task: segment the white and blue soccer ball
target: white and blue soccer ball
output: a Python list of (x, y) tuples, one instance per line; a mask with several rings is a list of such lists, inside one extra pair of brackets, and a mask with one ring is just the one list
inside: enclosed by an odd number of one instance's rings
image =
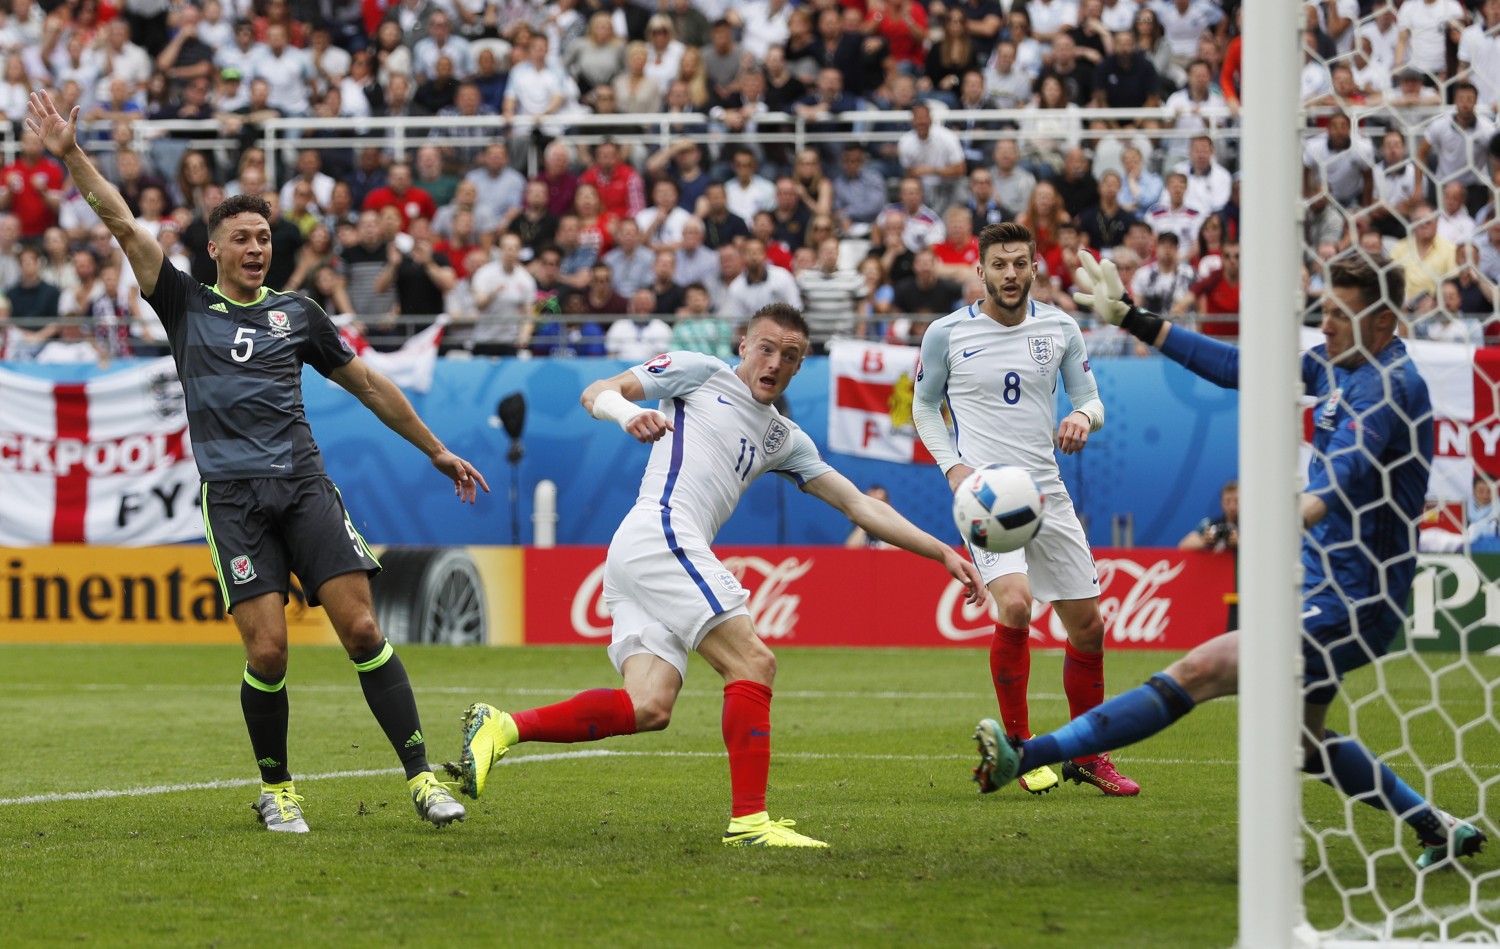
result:
[(953, 505), (954, 521), (964, 540), (973, 546), (997, 553), (1018, 550), (1036, 536), (1044, 520), (1044, 501), (1039, 487), (1028, 471), (1016, 466), (996, 464), (978, 468), (961, 483), (955, 494)]

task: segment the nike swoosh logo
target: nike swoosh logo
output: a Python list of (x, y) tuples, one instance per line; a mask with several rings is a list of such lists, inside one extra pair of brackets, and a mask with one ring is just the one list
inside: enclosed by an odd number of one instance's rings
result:
[(731, 406), (735, 404), (721, 395), (718, 397), (718, 401), (723, 404)]
[(752, 728), (749, 734), (753, 737), (768, 737), (770, 732)]
[(971, 350), (964, 350), (962, 353), (962, 358), (969, 358), (984, 351), (984, 347), (979, 349)]

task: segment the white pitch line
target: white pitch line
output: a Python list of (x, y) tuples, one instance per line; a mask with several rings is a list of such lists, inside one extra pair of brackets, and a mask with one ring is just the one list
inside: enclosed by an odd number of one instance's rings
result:
[[(167, 684), (75, 683), (52, 686), (36, 683), (19, 683), (5, 686), (5, 691), (52, 692), (76, 691), (83, 692), (184, 692), (239, 693), (239, 684)], [(792, 690), (776, 690), (776, 697), (784, 699), (925, 700), (976, 700), (992, 697), (992, 693), (972, 692), (940, 692)], [(589, 686), (570, 686), (553, 688), (505, 688), (488, 690), (507, 695), (547, 696), (574, 694)], [(287, 689), (298, 692), (360, 694), (358, 685), (300, 684), (291, 679)], [(417, 693), (471, 696), (486, 691), (480, 688), (443, 686), (432, 687), (416, 686)], [(693, 697), (722, 697), (722, 690), (698, 690), (686, 689), (680, 694)], [(1032, 700), (1061, 701), (1066, 699), (1065, 694), (1040, 692), (1031, 694)]]
[[(259, 778), (232, 779), (130, 788), (48, 793), (14, 798), (0, 798), (0, 806), (7, 806), (147, 796), (188, 791), (211, 790), (259, 786)], [(503, 759), (496, 766), (511, 767), (539, 763), (610, 757), (705, 758), (724, 758), (724, 751), (644, 751), (601, 749), (589, 749), (567, 752), (530, 754)], [(928, 755), (858, 754), (810, 752), (789, 752), (775, 754), (776, 759), (945, 762), (971, 759), (971, 754)], [(301, 775), (296, 780), (309, 783), (318, 780), (392, 775), (402, 773), (399, 768), (342, 771)], [(1211, 766), (1231, 766), (1237, 763), (1231, 760), (1186, 760), (1130, 758), (1131, 763), (1151, 764)]]

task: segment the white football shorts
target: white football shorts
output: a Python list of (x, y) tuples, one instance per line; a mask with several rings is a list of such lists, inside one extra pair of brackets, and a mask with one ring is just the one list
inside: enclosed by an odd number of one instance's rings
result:
[(1044, 489), (1044, 521), (1036, 536), (1022, 549), (1005, 553), (995, 553), (970, 545), (970, 554), (986, 586), (999, 577), (1019, 573), (1027, 575), (1032, 597), (1039, 602), (1085, 599), (1099, 596), (1097, 569), (1083, 529), (1069, 497), (1063, 489)]
[(685, 680), (688, 656), (708, 632), (729, 618), (747, 614), (748, 593), (733, 573), (726, 569), (706, 544), (691, 543), (675, 537), (676, 547), (669, 543), (659, 513), (633, 508), (614, 536), (608, 551), (603, 579), (604, 602), (611, 615), (613, 627), (609, 656), (617, 670), (623, 671), (624, 662), (633, 655), (648, 653), (671, 663)]

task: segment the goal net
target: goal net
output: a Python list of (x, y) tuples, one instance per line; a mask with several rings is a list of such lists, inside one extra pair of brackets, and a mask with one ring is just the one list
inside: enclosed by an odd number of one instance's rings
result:
[[(1388, 653), (1348, 674), (1327, 712), (1327, 729), (1356, 740), (1424, 800), (1500, 841), (1489, 798), (1500, 773), (1500, 723), (1495, 716), (1500, 668), (1500, 511), (1495, 505), (1494, 480), (1500, 473), (1500, 350), (1484, 344), (1500, 341), (1500, 225), (1490, 144), (1500, 93), (1461, 68), (1468, 56), (1500, 57), (1500, 23), (1486, 24), (1475, 11), (1478, 33), (1438, 39), (1444, 56), (1412, 71), (1380, 62), (1375, 32), (1387, 26), (1380, 11), (1351, 26), (1347, 43), (1303, 29), (1299, 53), (1302, 114), (1294, 126), (1300, 167), (1300, 349), (1323, 343), (1323, 308), (1339, 260), (1363, 260), (1404, 279), (1384, 281), (1379, 306), (1395, 312), (1397, 333), (1427, 383), (1432, 405), (1431, 417), (1410, 412), (1391, 371), (1381, 371), (1390, 440), (1366, 439), (1381, 428), (1372, 414), (1348, 413), (1348, 365), (1318, 367), (1331, 380), (1323, 396), (1304, 398), (1300, 471), (1305, 475), (1321, 428), (1348, 427), (1359, 464), (1371, 465), (1383, 499), (1339, 488), (1331, 505), (1352, 523), (1354, 539), (1319, 543), (1317, 530), (1305, 535), (1315, 569), (1327, 575), (1330, 593), (1364, 606), (1353, 613), (1356, 637), (1379, 639), (1378, 602), (1402, 618)], [(1301, 874), (1293, 915), (1303, 921), (1284, 944), (1324, 945), (1500, 941), (1500, 842), (1476, 856), (1420, 868), (1423, 847), (1385, 784), (1358, 798), (1324, 786), (1350, 780), (1326, 754), (1308, 761), (1298, 781), (1293, 874)], [(1422, 511), (1396, 518), (1385, 499), (1401, 492), (1401, 468), (1419, 458), (1428, 425), (1435, 445)], [(1411, 536), (1417, 559), (1409, 599), (1390, 588), (1405, 546), (1396, 535)], [(1240, 702), (1246, 718), (1288, 692), (1258, 693), (1246, 681)], [(1252, 313), (1242, 324), (1242, 343), (1262, 319), (1283, 319), (1285, 305)], [(1240, 398), (1280, 401), (1246, 371)], [(1277, 781), (1279, 773), (1241, 778), (1241, 794)], [(1284, 48), (1251, 67), (1269, 71), (1293, 59)], [(1247, 250), (1277, 235), (1254, 233), (1252, 218), (1242, 231)], [(1313, 18), (1299, 19), (1277, 34), (1283, 47)], [(1355, 350), (1376, 367), (1382, 360), (1358, 341)], [(1290, 692), (1301, 730), (1301, 698), (1295, 686)], [(1361, 586), (1360, 564), (1381, 586)], [(1386, 450), (1400, 440), (1414, 447), (1406, 454)], [(1258, 477), (1242, 452), (1244, 478)], [(1267, 197), (1247, 192), (1246, 208)], [(1333, 661), (1333, 646), (1312, 657)], [(1246, 98), (1261, 94), (1258, 76)], [(1246, 125), (1246, 149), (1256, 132)], [(1247, 637), (1265, 633), (1247, 625)]]

